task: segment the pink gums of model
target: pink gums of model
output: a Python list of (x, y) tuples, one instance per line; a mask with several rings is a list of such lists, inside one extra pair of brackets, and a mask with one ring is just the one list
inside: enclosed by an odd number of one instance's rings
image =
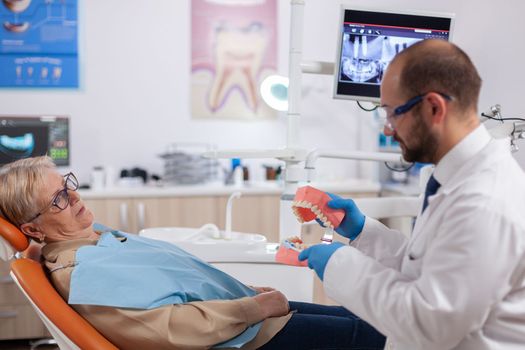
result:
[(295, 215), (300, 222), (308, 222), (317, 218), (325, 227), (335, 229), (339, 226), (345, 215), (344, 209), (332, 209), (326, 204), (333, 199), (329, 195), (322, 191), (310, 186), (299, 187), (296, 193), (292, 206)]
[(298, 257), (301, 251), (306, 248), (301, 239), (297, 237), (292, 237), (283, 241), (280, 245), (275, 257), (276, 262), (288, 265), (299, 266), (307, 266), (307, 261), (299, 261)]

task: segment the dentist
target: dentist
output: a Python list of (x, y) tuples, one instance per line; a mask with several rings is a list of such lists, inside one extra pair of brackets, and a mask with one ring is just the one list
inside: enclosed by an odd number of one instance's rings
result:
[(457, 46), (441, 40), (426, 40), (415, 44), (397, 55), (388, 67), (381, 86), (381, 106), (388, 116), (383, 133), (394, 137), (400, 144), (404, 158), (408, 161), (433, 163), (436, 167), (428, 182), (422, 207), (410, 238), (362, 214), (351, 199), (334, 198), (329, 204), (332, 208), (345, 209), (346, 215), (337, 232), (350, 239), (350, 244), (317, 245), (303, 251), (300, 256), (322, 278), (326, 294), (387, 336), (387, 349), (463, 350), (524, 349), (525, 338), (525, 176), (510, 152), (508, 140), (494, 140), (479, 122), (477, 108), (481, 80), (470, 58)]

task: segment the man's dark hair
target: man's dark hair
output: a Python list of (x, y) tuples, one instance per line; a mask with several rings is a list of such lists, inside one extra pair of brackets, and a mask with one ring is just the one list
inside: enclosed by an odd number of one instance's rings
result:
[(396, 56), (395, 60), (403, 63), (400, 79), (400, 89), (407, 94), (407, 98), (413, 97), (431, 91), (443, 93), (452, 97), (461, 111), (472, 109), (476, 110), (481, 86), (481, 79), (474, 65), (466, 53), (454, 44), (436, 39), (421, 41), (411, 46)]

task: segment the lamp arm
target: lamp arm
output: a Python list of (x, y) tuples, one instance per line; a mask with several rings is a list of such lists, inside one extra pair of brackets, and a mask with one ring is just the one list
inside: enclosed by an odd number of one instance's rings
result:
[(320, 150), (316, 150), (311, 151), (307, 156), (305, 163), (305, 169), (315, 169), (315, 164), (318, 158), (332, 158), (337, 159), (360, 160), (390, 162), (407, 163), (403, 158), (400, 153), (382, 152), (353, 151)]

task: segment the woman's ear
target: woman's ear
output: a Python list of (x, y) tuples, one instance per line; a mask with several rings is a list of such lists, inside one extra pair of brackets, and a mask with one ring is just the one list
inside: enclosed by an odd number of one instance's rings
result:
[(40, 241), (44, 235), (38, 228), (35, 224), (30, 222), (31, 223), (25, 223), (20, 226), (21, 231), (26, 235), (38, 241)]

